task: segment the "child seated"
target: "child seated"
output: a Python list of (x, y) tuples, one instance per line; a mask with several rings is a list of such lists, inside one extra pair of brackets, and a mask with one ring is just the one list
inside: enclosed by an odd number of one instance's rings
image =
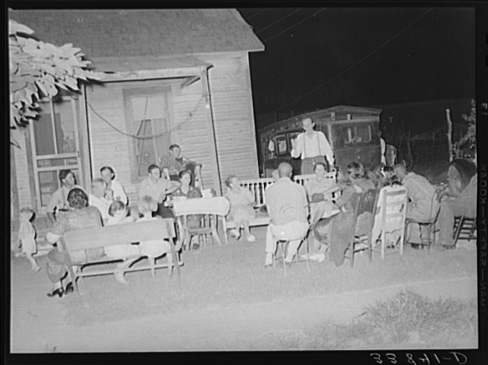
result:
[[(105, 251), (108, 256), (114, 258), (121, 258), (125, 261), (117, 266), (117, 272), (114, 274), (117, 281), (126, 285), (127, 283), (124, 277), (125, 272), (132, 264), (143, 256), (147, 256), (151, 266), (155, 266), (155, 259), (167, 253), (169, 272), (170, 275), (172, 272), (173, 257), (170, 253), (171, 249), (170, 243), (166, 240), (153, 240), (149, 241), (142, 241), (138, 244), (126, 245), (117, 245), (106, 247)], [(134, 221), (134, 214), (128, 215), (127, 207), (121, 201), (114, 201), (109, 208), (109, 218), (106, 225), (120, 224)], [(138, 208), (143, 217), (135, 221), (140, 222), (157, 219), (162, 219), (158, 216), (152, 218), (152, 212), (156, 211), (158, 207), (155, 200), (148, 196), (144, 196), (139, 203)]]
[[(171, 254), (171, 249), (170, 242), (167, 240), (160, 239), (158, 240), (143, 241), (139, 243), (141, 252), (141, 254), (148, 257), (153, 265), (155, 263), (155, 259), (165, 254), (166, 254), (169, 267), (168, 273), (171, 274), (172, 270), (173, 258)], [(158, 216), (154, 217), (153, 218), (152, 213), (158, 209), (156, 201), (149, 196), (145, 196), (139, 201), (138, 208), (139, 206), (139, 211), (143, 216), (136, 221), (141, 222), (153, 220), (158, 219), (162, 219)]]
[[(130, 244), (132, 245), (116, 245), (105, 247), (105, 254), (109, 257), (115, 259), (123, 259), (124, 261), (117, 266), (118, 271), (114, 275), (116, 280), (121, 283), (127, 284), (124, 277), (124, 271), (133, 263), (141, 257), (140, 249), (138, 245)], [(108, 211), (109, 217), (105, 225), (105, 226), (134, 222), (134, 218), (128, 214), (127, 208), (123, 202), (116, 200), (110, 206)]]
[(18, 241), (21, 246), (22, 254), (27, 258), (31, 265), (31, 271), (35, 273), (41, 270), (33, 256), (37, 251), (36, 240), (35, 242), (36, 233), (35, 229), (31, 222), (34, 215), (34, 211), (29, 208), (24, 208), (20, 210), (20, 221), (19, 234)]

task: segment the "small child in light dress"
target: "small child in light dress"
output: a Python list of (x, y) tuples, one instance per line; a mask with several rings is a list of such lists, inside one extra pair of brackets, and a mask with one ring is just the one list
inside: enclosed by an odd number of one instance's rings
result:
[[(169, 242), (165, 240), (154, 240), (150, 241), (143, 241), (138, 244), (126, 245), (115, 245), (106, 247), (105, 252), (108, 257), (123, 259), (125, 260), (117, 266), (117, 271), (114, 275), (116, 280), (123, 284), (128, 284), (124, 277), (125, 271), (127, 269), (142, 256), (147, 256), (151, 265), (155, 265), (155, 259), (160, 256), (166, 253), (169, 267), (170, 267), (169, 274), (171, 274), (173, 259)], [(114, 201), (109, 208), (109, 218), (106, 225), (113, 225), (134, 222), (135, 215), (132, 209), (130, 215), (128, 215), (128, 210), (124, 203), (118, 201)], [(135, 221), (140, 222), (157, 219), (162, 219), (158, 216), (152, 218), (152, 212), (157, 210), (157, 204), (155, 200), (148, 196), (144, 196), (139, 202), (138, 209), (143, 216)]]
[(20, 211), (20, 218), (19, 237), (18, 239), (21, 246), (22, 253), (29, 261), (31, 265), (31, 272), (38, 272), (40, 269), (33, 255), (37, 252), (37, 247), (35, 238), (36, 236), (36, 232), (34, 227), (31, 222), (34, 215), (34, 211), (29, 208), (22, 208)]
[(243, 226), (248, 242), (255, 242), (256, 238), (250, 233), (249, 225), (249, 221), (255, 217), (255, 213), (254, 209), (255, 201), (251, 192), (246, 188), (241, 187), (239, 179), (235, 175), (231, 175), (226, 179), (225, 183), (228, 188), (228, 190), (225, 196), (230, 201), (230, 211), (228, 217), (235, 222), (237, 228), (231, 232), (237, 240), (240, 236), (240, 230)]
[[(141, 254), (148, 257), (151, 265), (155, 265), (155, 259), (165, 254), (166, 255), (168, 266), (168, 274), (171, 275), (173, 266), (173, 255), (172, 257), (170, 242), (165, 239), (160, 239), (158, 240), (142, 241), (139, 243)], [(151, 214), (158, 209), (156, 201), (149, 196), (144, 196), (139, 202), (138, 207), (140, 212), (143, 216), (136, 221), (139, 222), (149, 221), (162, 218), (158, 216), (154, 217)]]
[[(140, 249), (138, 245), (113, 245), (105, 248), (105, 252), (108, 257), (125, 260), (116, 266), (118, 270), (114, 275), (117, 281), (123, 284), (127, 284), (124, 275), (125, 270), (133, 263), (140, 258)], [(134, 222), (134, 217), (128, 214), (128, 210), (126, 206), (123, 202), (116, 200), (110, 205), (108, 213), (109, 217), (105, 225), (107, 226), (120, 224)]]

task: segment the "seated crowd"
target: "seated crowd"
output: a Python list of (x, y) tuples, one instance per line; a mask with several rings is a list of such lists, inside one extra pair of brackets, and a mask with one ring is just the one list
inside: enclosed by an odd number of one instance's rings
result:
[[(265, 254), (265, 267), (271, 267), (275, 258), (278, 240), (289, 241), (285, 263), (291, 264), (302, 242), (307, 239), (310, 246), (309, 260), (324, 261), (327, 250), (337, 266), (343, 264), (349, 245), (352, 227), (360, 225), (360, 220), (353, 222), (352, 198), (355, 194), (394, 185), (402, 185), (407, 189), (408, 201), (406, 218), (419, 222), (430, 218), (437, 198), (440, 205), (438, 217), (439, 238), (438, 243), (441, 247), (450, 248), (454, 246), (453, 236), (454, 218), (461, 215), (476, 217), (476, 195), (477, 181), (476, 166), (468, 160), (453, 160), (449, 166), (447, 186), (439, 192), (426, 178), (407, 170), (403, 164), (398, 164), (393, 167), (386, 166), (375, 172), (367, 172), (360, 162), (351, 162), (345, 171), (338, 171), (337, 180), (326, 178), (327, 168), (323, 162), (314, 163), (314, 177), (305, 182), (305, 187), (292, 181), (293, 169), (289, 163), (281, 163), (273, 173), (273, 183), (265, 189), (267, 211), (270, 219), (266, 235)], [(140, 185), (137, 207), (129, 207), (130, 202), (123, 186), (115, 177), (115, 171), (110, 165), (100, 168), (100, 176), (92, 180), (90, 194), (77, 184), (72, 170), (62, 170), (59, 174), (61, 188), (54, 193), (48, 205), (48, 216), (53, 225), (45, 238), (54, 245), (66, 231), (164, 218), (175, 218), (173, 211), (173, 200), (202, 198), (203, 192), (195, 182), (197, 165), (180, 156), (180, 147), (172, 144), (170, 155), (162, 161), (163, 167), (153, 164), (148, 167), (148, 175)], [(125, 284), (124, 273), (133, 263), (143, 257), (147, 257), (152, 262), (159, 257), (166, 256), (168, 263), (172, 263), (169, 241), (155, 240), (127, 246), (120, 245), (71, 253), (72, 263), (82, 265), (92, 259), (105, 257), (122, 261), (117, 265), (116, 280)], [(255, 216), (255, 203), (253, 194), (242, 185), (237, 176), (231, 175), (225, 181), (227, 190), (224, 196), (230, 201), (229, 220), (235, 221), (236, 227), (231, 233), (238, 240), (243, 228), (246, 241), (253, 242), (257, 239), (250, 231), (250, 222)], [(66, 254), (55, 247), (47, 255), (47, 274), (54, 287), (47, 295), (61, 297), (74, 289), (72, 283), (62, 286), (62, 280), (67, 275)], [(409, 223), (405, 241), (418, 248), (427, 233), (422, 231), (425, 227)], [(199, 214), (188, 218), (187, 224), (193, 226), (201, 224)], [(331, 198), (339, 192), (338, 198)], [(38, 270), (33, 262), (33, 270)]]

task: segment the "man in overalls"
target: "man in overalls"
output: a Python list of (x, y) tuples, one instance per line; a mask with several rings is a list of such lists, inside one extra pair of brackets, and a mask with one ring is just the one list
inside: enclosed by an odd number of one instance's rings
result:
[(301, 157), (301, 175), (314, 174), (314, 167), (315, 163), (321, 162), (325, 164), (328, 172), (334, 164), (334, 159), (333, 152), (329, 143), (323, 132), (314, 130), (314, 121), (310, 118), (304, 118), (302, 121), (302, 125), (305, 132), (298, 135), (297, 138), (292, 140), (292, 146), (291, 157), (296, 158)]

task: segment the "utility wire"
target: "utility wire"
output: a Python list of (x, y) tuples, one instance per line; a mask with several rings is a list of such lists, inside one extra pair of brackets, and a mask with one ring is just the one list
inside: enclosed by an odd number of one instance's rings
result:
[(280, 32), (264, 40), (263, 41), (263, 42), (267, 42), (275, 38), (289, 30), (297, 26), (311, 18), (326, 10), (325, 8), (318, 11), (302, 20), (296, 23)]
[(256, 34), (258, 34), (262, 32), (276, 24), (289, 17), (297, 12), (301, 10), (301, 8), (298, 9), (288, 14), (274, 22), (270, 24), (256, 32)]
[(253, 19), (254, 18), (259, 15), (268, 10), (269, 9), (265, 8), (264, 9), (253, 15), (247, 18), (247, 20)]
[(281, 107), (274, 110), (273, 112), (280, 110), (287, 107), (300, 100), (310, 95), (326, 85), (340, 77), (358, 65), (366, 59), (384, 47), (416, 23), (435, 8), (430, 8), (425, 12), (392, 37), (362, 58), (343, 71), (341, 72), (324, 83), (320, 85), (296, 99), (289, 103)]
[(189, 112), (189, 116), (179, 123), (174, 127), (165, 132), (159, 133), (160, 134), (140, 136), (125, 132), (121, 130), (115, 126), (110, 122), (98, 113), (88, 101), (87, 103), (92, 112), (96, 115), (103, 121), (119, 133), (132, 138), (137, 139), (146, 139), (157, 138), (171, 133), (176, 130), (181, 128), (190, 121), (196, 112), (200, 107), (203, 103), (204, 97), (202, 97), (195, 106), (193, 110)]

